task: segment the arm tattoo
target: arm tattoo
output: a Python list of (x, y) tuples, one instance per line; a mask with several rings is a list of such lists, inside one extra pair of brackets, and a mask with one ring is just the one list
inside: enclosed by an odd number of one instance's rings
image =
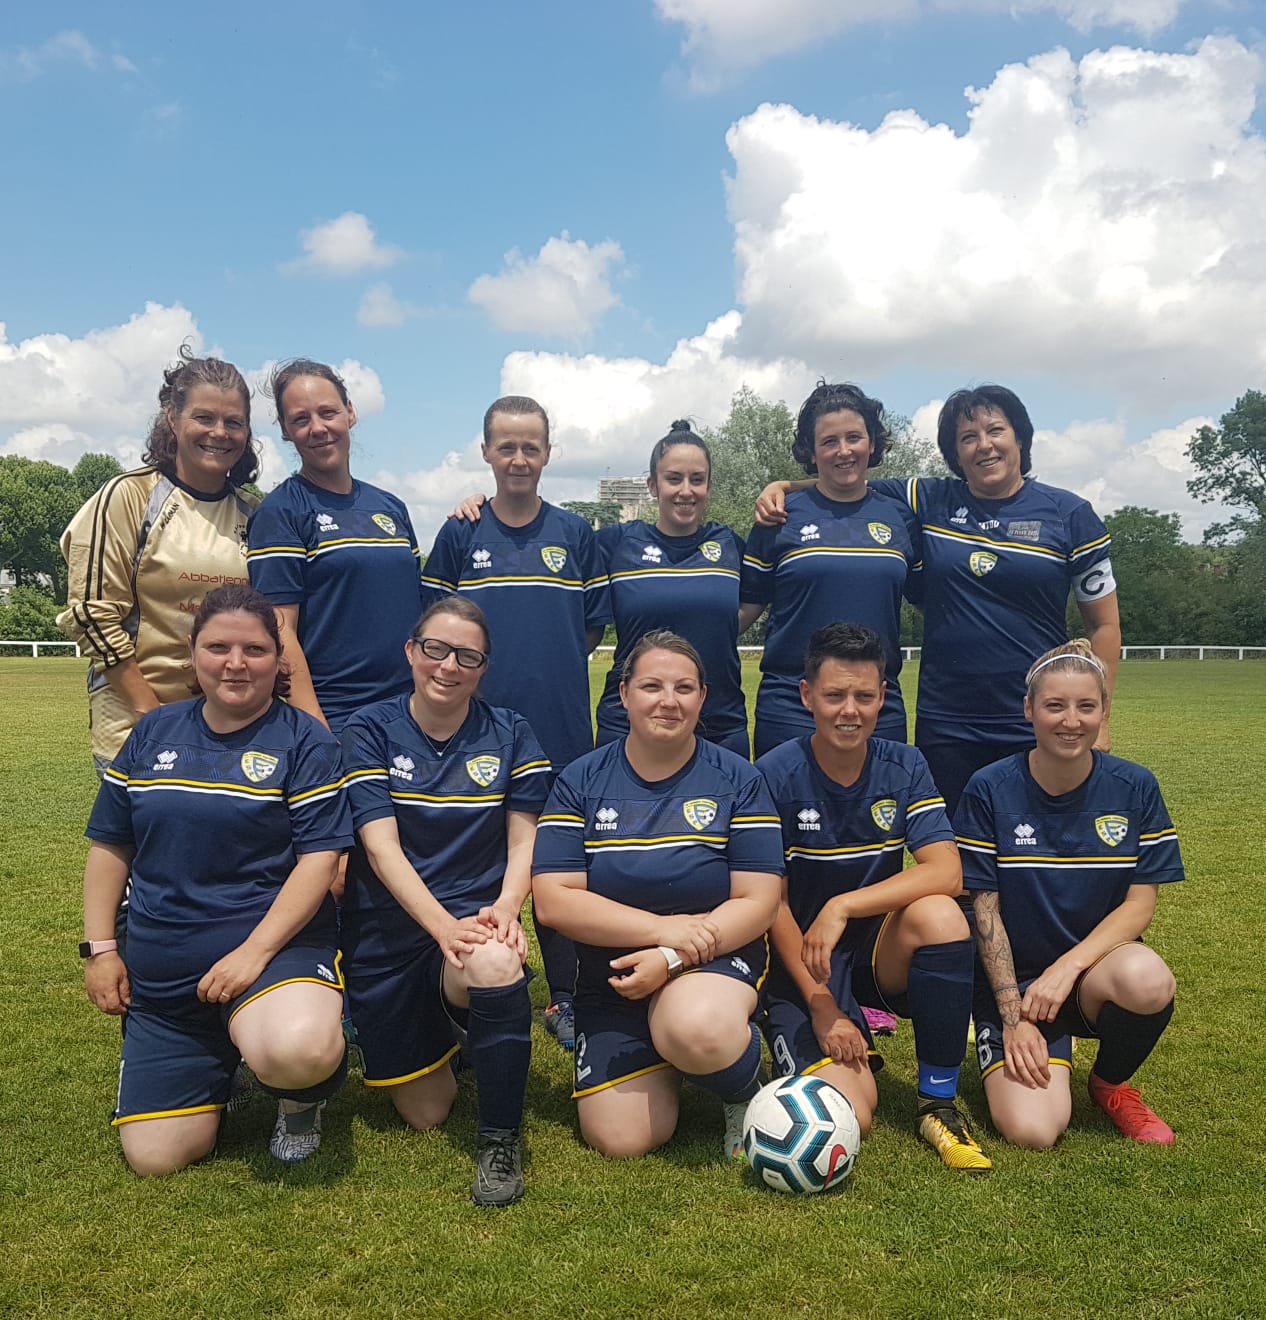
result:
[(1000, 917), (998, 893), (978, 890), (973, 896), (973, 905), (976, 921), (976, 939), (981, 961), (996, 999), (1004, 1027), (1013, 1027), (1019, 1022), (1021, 1002), (1009, 938)]

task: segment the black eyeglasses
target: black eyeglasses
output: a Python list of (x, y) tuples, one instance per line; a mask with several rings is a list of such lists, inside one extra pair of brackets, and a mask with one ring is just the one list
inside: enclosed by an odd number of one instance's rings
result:
[(459, 666), (468, 669), (478, 669), (487, 663), (488, 657), (486, 653), (475, 648), (454, 646), (439, 639), (414, 636), (410, 639), (419, 646), (426, 657), (438, 662), (445, 660), (454, 653)]

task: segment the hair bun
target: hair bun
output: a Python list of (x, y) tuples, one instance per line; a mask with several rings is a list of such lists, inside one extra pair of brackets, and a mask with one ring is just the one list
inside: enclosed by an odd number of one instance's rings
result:
[(677, 419), (672, 422), (670, 428), (670, 432), (684, 432), (688, 433), (692, 431), (692, 427), (690, 421), (686, 419)]

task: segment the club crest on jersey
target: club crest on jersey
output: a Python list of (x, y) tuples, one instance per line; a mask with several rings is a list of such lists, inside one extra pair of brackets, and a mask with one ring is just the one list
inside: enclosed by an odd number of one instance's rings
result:
[(254, 783), (260, 783), (271, 777), (279, 763), (279, 758), (268, 754), (252, 750), (243, 753), (240, 762), (244, 774)]
[(976, 577), (984, 577), (994, 569), (998, 561), (998, 556), (988, 551), (974, 551), (969, 558), (969, 569)]
[(658, 546), (648, 545), (643, 549), (642, 560), (657, 564), (661, 562), (663, 555), (662, 551)]
[(894, 824), (897, 812), (897, 804), (895, 800), (890, 798), (886, 798), (873, 803), (870, 810), (872, 818), (879, 828), (886, 831)]
[(488, 787), (495, 781), (501, 766), (501, 761), (499, 757), (487, 754), (483, 754), (466, 761), (466, 770), (471, 779), (481, 787)]
[(683, 813), (688, 825), (697, 830), (703, 830), (712, 823), (716, 816), (717, 810), (717, 803), (710, 799), (700, 798), (687, 801), (683, 807)]
[(715, 541), (710, 540), (702, 543), (699, 548), (705, 558), (714, 563), (718, 562), (722, 554), (722, 549), (719, 543)]
[(1129, 829), (1129, 823), (1128, 818), (1114, 814), (1098, 817), (1095, 821), (1096, 834), (1108, 845), (1115, 848), (1125, 839)]
[(892, 540), (892, 531), (890, 527), (882, 522), (872, 521), (867, 524), (869, 534), (878, 544), (886, 545)]
[(552, 572), (559, 573), (565, 565), (567, 558), (567, 552), (565, 548), (556, 546), (545, 546), (540, 551), (543, 562)]
[(372, 521), (389, 535), (395, 535), (397, 530), (396, 522), (389, 516), (385, 514), (380, 513), (372, 515)]

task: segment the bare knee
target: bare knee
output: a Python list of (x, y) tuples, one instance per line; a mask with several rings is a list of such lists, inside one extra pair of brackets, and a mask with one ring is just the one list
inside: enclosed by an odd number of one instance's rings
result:
[(391, 1088), (391, 1098), (396, 1111), (408, 1126), (416, 1130), (429, 1130), (441, 1126), (449, 1116), (456, 1096), (456, 1082), (446, 1064), (439, 1075), (420, 1079)]
[(490, 939), (486, 944), (477, 946), (470, 954), (464, 956), (466, 980), (469, 985), (482, 988), (493, 988), (513, 984), (523, 977), (523, 966), (518, 954), (509, 944)]
[(954, 899), (942, 894), (932, 894), (917, 899), (904, 910), (903, 919), (917, 945), (932, 945), (953, 942), (970, 938), (970, 933), (966, 919), (960, 906)]
[(132, 1172), (141, 1177), (163, 1176), (172, 1174), (209, 1156), (214, 1150), (218, 1128), (218, 1114), (209, 1116), (214, 1122), (199, 1125), (197, 1129), (166, 1133), (125, 1124), (120, 1129), (120, 1139), (123, 1155)]
[(614, 1125), (606, 1123), (586, 1123), (582, 1116), (581, 1123), (581, 1134), (586, 1144), (603, 1156), (614, 1159), (631, 1159), (643, 1156), (667, 1142), (675, 1129), (675, 1120), (671, 1125), (652, 1124), (648, 1127), (635, 1124)]
[(1008, 1143), (1021, 1148), (1039, 1150), (1050, 1149), (1056, 1144), (1066, 1129), (1067, 1122), (1061, 1122), (1049, 1115), (1022, 1112), (1009, 1114), (1005, 1118), (1000, 1115), (992, 1115), (992, 1119), (1000, 1134)]
[(340, 1064), (345, 1047), (340, 1021), (336, 1019), (326, 1023), (298, 1022), (279, 1026), (243, 1057), (264, 1084), (272, 1087), (298, 1089), (316, 1085), (330, 1076)]

